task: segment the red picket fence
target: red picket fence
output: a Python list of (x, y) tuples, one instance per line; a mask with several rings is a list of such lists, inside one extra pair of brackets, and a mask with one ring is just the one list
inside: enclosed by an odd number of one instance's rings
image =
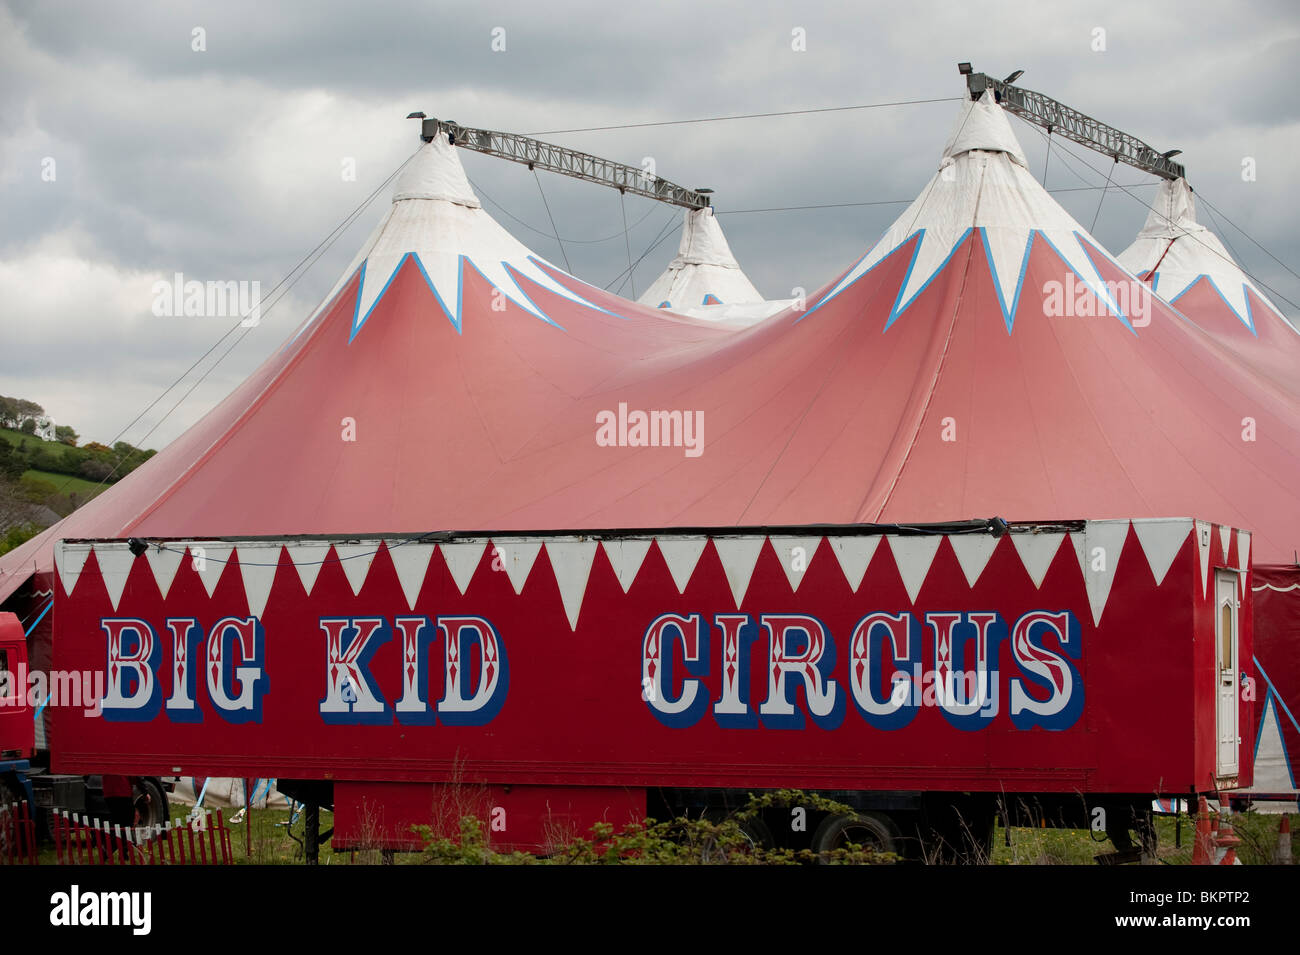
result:
[(203, 813), (195, 820), (173, 820), (165, 825), (150, 827), (124, 827), (65, 812), (55, 813), (52, 826), (57, 860), (60, 864), (139, 865), (233, 865), (231, 834), (221, 811)]
[(35, 865), (37, 861), (37, 841), (34, 821), (31, 817), (28, 804), (24, 802), (0, 803), (0, 864), (28, 864)]

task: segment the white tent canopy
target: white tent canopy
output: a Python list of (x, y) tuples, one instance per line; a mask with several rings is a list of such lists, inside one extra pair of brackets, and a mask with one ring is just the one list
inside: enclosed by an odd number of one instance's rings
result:
[(1120, 263), (1139, 277), (1153, 272), (1150, 282), (1154, 291), (1173, 304), (1202, 278), (1207, 279), (1240, 321), (1253, 331), (1254, 321), (1246, 292), (1247, 288), (1282, 319), (1281, 314), (1236, 264), (1218, 237), (1197, 221), (1194, 195), (1186, 180), (1163, 181), (1144, 226), (1133, 244), (1118, 256)]
[(711, 208), (686, 211), (678, 254), (664, 271), (637, 301), (642, 304), (712, 321), (752, 324), (789, 307), (794, 300), (765, 301), (741, 269), (731, 250)]

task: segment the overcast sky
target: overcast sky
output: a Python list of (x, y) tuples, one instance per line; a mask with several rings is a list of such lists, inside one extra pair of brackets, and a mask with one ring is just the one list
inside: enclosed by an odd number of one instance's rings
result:
[[(477, 4), (472, 7), (428, 2), (188, 3), (175, 0), (50, 4), (0, 1), (0, 393), (33, 399), (88, 440), (111, 441), (227, 331), (226, 319), (155, 317), (152, 286), (159, 278), (259, 281), (267, 293), (419, 146), (412, 109), (471, 125), (522, 133), (933, 98), (953, 101), (773, 118), (548, 135), (548, 139), (636, 165), (653, 156), (659, 174), (687, 186), (712, 186), (724, 230), (741, 265), (767, 298), (822, 287), (870, 246), (932, 177), (964, 89), (956, 62), (1001, 76), (1024, 68), (1021, 82), (1162, 148), (1180, 147), (1193, 188), (1284, 264), (1200, 212), (1293, 322), (1300, 317), (1300, 264), (1295, 177), (1300, 146), (1300, 108), (1291, 71), (1300, 59), (1300, 15), (1293, 2), (1219, 3), (815, 3)], [(465, 152), (461, 159), (487, 210), (531, 249), (603, 287), (627, 266), (619, 195), (601, 187), (543, 174), (542, 186), (566, 247), (557, 247), (535, 178), (521, 166)], [(312, 311), (388, 207), (386, 189), (226, 359), (175, 410), (193, 375), (122, 438), (161, 448), (230, 391)], [(1109, 161), (1073, 146), (1077, 159), (1048, 161), (1046, 183), (1063, 205), (1115, 254), (1132, 242), (1148, 210), (1121, 191), (1099, 192)], [(634, 272), (642, 292), (676, 252), (680, 209), (628, 197), (633, 258), (670, 232)], [(1012, 120), (1036, 176), (1043, 177), (1044, 142), (1034, 127)], [(1114, 177), (1138, 196), (1154, 196), (1154, 178), (1120, 165)], [(743, 211), (835, 203), (878, 203), (793, 211)], [(1245, 157), (1254, 159), (1255, 181), (1242, 181)]]

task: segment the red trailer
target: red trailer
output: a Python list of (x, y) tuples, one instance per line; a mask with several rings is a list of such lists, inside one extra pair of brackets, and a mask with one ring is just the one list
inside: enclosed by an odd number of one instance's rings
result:
[(1246, 531), (1183, 518), (1008, 524), (1000, 520), (937, 524), (401, 535), (364, 538), (62, 541), (58, 544), (53, 663), (60, 670), (103, 673), (102, 712), (58, 709), (59, 771), (279, 777), (282, 790), (335, 810), (335, 846), (415, 847), (412, 825), (455, 826), (460, 795), (471, 790), (497, 845), (539, 851), (594, 822), (726, 809), (750, 792), (782, 788), (816, 790), (851, 804), (859, 815), (810, 819), (804, 836), (788, 835), (790, 813), (759, 823), (751, 835), (827, 848), (851, 834), (906, 853), (968, 834), (986, 844), (999, 811), (1010, 821), (1086, 826), (1102, 818), (1118, 844), (1148, 826), (1152, 797), (1189, 796), (1249, 785), (1252, 748), (1239, 745), (1251, 711), (1250, 535)]
[(1252, 574), (1253, 606), (1255, 633), (1253, 666), (1259, 677), (1257, 708), (1258, 718), (1251, 737), (1253, 741), (1254, 785), (1238, 794), (1234, 801), (1277, 812), (1295, 811), (1300, 793), (1300, 719), (1300, 652), (1300, 564), (1283, 565), (1256, 565)]

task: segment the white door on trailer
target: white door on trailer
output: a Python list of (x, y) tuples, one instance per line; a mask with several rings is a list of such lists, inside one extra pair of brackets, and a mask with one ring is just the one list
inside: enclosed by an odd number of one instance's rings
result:
[(1237, 573), (1218, 569), (1216, 576), (1217, 731), (1217, 777), (1237, 776), (1239, 740), (1237, 691), (1238, 657), (1238, 612), (1239, 606)]

